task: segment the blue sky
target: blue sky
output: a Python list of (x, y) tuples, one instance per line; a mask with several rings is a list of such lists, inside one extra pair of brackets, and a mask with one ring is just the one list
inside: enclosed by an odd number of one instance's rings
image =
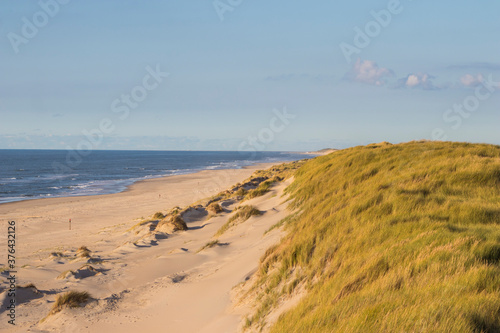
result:
[[(419, 139), (440, 139), (500, 144), (500, 96), (500, 44), (498, 39), (500, 2), (491, 0), (481, 2), (413, 0), (367, 1), (333, 1), (193, 0), (189, 1), (87, 0), (64, 0), (20, 1), (8, 0), (0, 2), (0, 148), (88, 149), (237, 150), (243, 147), (270, 150), (313, 150), (328, 147), (340, 148), (380, 141), (400, 142)], [(345, 59), (346, 45), (357, 50)], [(157, 81), (150, 74), (155, 71), (162, 73)], [(127, 105), (122, 98), (127, 95), (133, 99)], [(276, 114), (289, 114), (284, 122)]]

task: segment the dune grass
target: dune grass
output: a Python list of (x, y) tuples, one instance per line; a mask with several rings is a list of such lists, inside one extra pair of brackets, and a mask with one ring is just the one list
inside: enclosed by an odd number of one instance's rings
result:
[(28, 289), (34, 289), (36, 291), (38, 290), (36, 286), (32, 283), (28, 283), (30, 284), (27, 284), (23, 286), (16, 286), (17, 288)]
[(90, 293), (83, 291), (85, 292), (73, 291), (68, 292), (57, 296), (56, 300), (49, 314), (49, 316), (57, 313), (61, 311), (65, 308), (71, 308), (80, 307), (81, 304), (86, 302), (91, 299)]
[(91, 251), (85, 246), (81, 246), (77, 251), (77, 256), (83, 258), (89, 258), (91, 253)]
[[(128, 229), (127, 232), (130, 232), (135, 230), (139, 228), (148, 224), (157, 223), (158, 221), (158, 219), (146, 219), (139, 222)], [(135, 232), (138, 233), (139, 231)], [(155, 215), (156, 217), (156, 214)]]
[(255, 172), (252, 176), (253, 178), (258, 177), (266, 177), (270, 179), (277, 177), (281, 180), (287, 179), (291, 177), (295, 174), (296, 170), (303, 166), (308, 160), (304, 158), (304, 160), (289, 162), (274, 166), (268, 169), (264, 170), (259, 170)]
[(180, 214), (177, 214), (173, 216), (168, 216), (157, 224), (156, 229), (160, 230), (161, 229), (163, 225), (170, 225), (172, 229), (172, 231), (184, 231), (188, 230), (188, 227), (186, 223), (183, 219)]
[(153, 219), (157, 220), (161, 220), (161, 219), (165, 218), (165, 215), (161, 212), (157, 212), (153, 215)]
[(247, 321), (247, 327), (263, 327), (268, 313), (299, 285), (305, 287), (307, 294), (296, 307), (282, 315), (271, 328), (272, 332), (500, 332), (500, 147), (491, 145), (441, 142), (411, 142), (395, 145), (385, 143), (347, 149), (311, 160), (296, 172), (294, 183), (286, 189), (291, 197), (291, 208), (300, 212), (297, 216), (284, 222), (288, 233), (277, 246), (271, 247), (261, 259), (258, 280), (251, 291), (258, 302), (257, 310)]
[(269, 192), (271, 187), (274, 182), (275, 181), (269, 180), (265, 180), (267, 181), (262, 182), (258, 187), (252, 190), (251, 190), (246, 194), (245, 199), (250, 199), (261, 196)]
[(248, 191), (243, 188), (239, 188), (235, 193), (234, 191), (234, 196), (239, 197), (245, 197), (247, 195)]
[(223, 212), (223, 210), (219, 203), (217, 202), (211, 202), (207, 207), (207, 211), (212, 214), (215, 215)]
[(219, 244), (220, 243), (219, 240), (215, 239), (217, 240), (213, 240), (208, 242), (202, 247), (197, 251), (195, 252), (198, 253), (208, 248), (211, 248)]
[(258, 216), (262, 214), (262, 212), (252, 206), (246, 205), (245, 206), (241, 206), (237, 208), (235, 213), (228, 220), (217, 232), (214, 236), (217, 237), (223, 234), (232, 227), (236, 225), (237, 223), (241, 223), (247, 220), (253, 216)]

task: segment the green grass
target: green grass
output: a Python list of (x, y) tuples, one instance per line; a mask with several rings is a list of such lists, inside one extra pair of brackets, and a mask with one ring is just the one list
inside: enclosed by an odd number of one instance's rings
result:
[(290, 162), (277, 165), (265, 170), (259, 170), (254, 173), (251, 178), (260, 177), (266, 177), (270, 179), (274, 177), (278, 177), (282, 180), (287, 179), (291, 177), (295, 174), (296, 170), (303, 166), (307, 161), (306, 159), (298, 161)]
[(314, 159), (304, 164), (295, 174), (295, 181), (285, 190), (291, 195), (290, 207), (300, 213), (284, 222), (287, 234), (279, 244), (269, 249), (261, 260), (258, 280), (250, 293), (256, 295), (257, 309), (246, 325), (257, 329), (265, 324), (266, 316), (281, 300), (301, 285), (307, 292), (295, 308), (281, 315), (270, 332), (500, 332), (500, 147), (491, 145), (439, 142), (412, 142), (395, 145), (385, 143), (348, 149)]
[(271, 187), (274, 182), (275, 181), (269, 180), (265, 180), (267, 181), (262, 182), (257, 188), (249, 191), (246, 196), (245, 199), (250, 199), (261, 196), (269, 192)]
[(289, 162), (274, 166), (265, 170), (257, 170), (248, 179), (241, 183), (236, 184), (235, 186), (241, 186), (249, 183), (252, 179), (259, 178), (267, 178), (268, 180), (261, 183), (257, 189), (251, 190), (247, 190), (242, 187), (240, 187), (235, 191), (231, 193), (230, 191), (223, 191), (212, 197), (210, 199), (214, 201), (218, 201), (227, 198), (234, 198), (243, 197), (244, 200), (260, 196), (268, 192), (273, 183), (282, 181), (291, 177), (297, 169), (301, 167), (307, 160), (301, 160), (299, 161)]
[(217, 237), (223, 234), (232, 227), (239, 223), (241, 223), (247, 220), (253, 216), (258, 216), (263, 213), (254, 207), (246, 205), (247, 206), (241, 206), (237, 208), (235, 213), (228, 220), (217, 232), (214, 236)]
[(234, 196), (241, 197), (243, 197), (247, 195), (248, 191), (243, 188), (239, 188), (235, 193), (234, 191)]

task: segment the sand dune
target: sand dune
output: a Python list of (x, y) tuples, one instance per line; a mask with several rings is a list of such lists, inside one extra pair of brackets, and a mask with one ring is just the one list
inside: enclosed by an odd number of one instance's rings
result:
[[(271, 166), (261, 165), (241, 170), (204, 171), (200, 173), (145, 181), (134, 185), (125, 193), (90, 197), (45, 199), (0, 205), (0, 217), (4, 220), (16, 220), (18, 227), (18, 284), (34, 283), (37, 290), (22, 290), (24, 302), (17, 307), (16, 328), (0, 321), (0, 330), (7, 332), (108, 332), (118, 330), (122, 332), (236, 332), (248, 309), (245, 304), (236, 304), (237, 285), (251, 278), (257, 267), (259, 258), (267, 248), (279, 240), (282, 231), (276, 230), (266, 234), (266, 230), (288, 214), (281, 194), (287, 183), (279, 183), (263, 196), (248, 200), (243, 204), (254, 206), (263, 213), (235, 225), (218, 238), (218, 242), (201, 249), (215, 238), (211, 237), (225, 224), (239, 203), (231, 199), (222, 203), (223, 212), (211, 217), (202, 207), (184, 212), (183, 217), (189, 229), (185, 231), (170, 232), (156, 229), (159, 219), (137, 224), (158, 211), (166, 212), (177, 206), (183, 207), (222, 190), (249, 177), (256, 169)], [(85, 307), (64, 310), (39, 323), (49, 312), (57, 295), (70, 290), (87, 291), (93, 298)], [(69, 231), (68, 218), (72, 218), (72, 230)], [(78, 250), (83, 244), (88, 250)], [(0, 248), (7, 246), (2, 239)]]

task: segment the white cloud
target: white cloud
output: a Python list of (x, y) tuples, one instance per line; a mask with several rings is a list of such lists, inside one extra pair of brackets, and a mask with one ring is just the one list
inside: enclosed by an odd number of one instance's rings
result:
[(413, 74), (411, 75), (409, 75), (406, 82), (406, 86), (410, 87), (414, 87), (418, 85), (420, 82), (420, 80), (418, 76)]
[(484, 77), (480, 74), (475, 75), (467, 74), (460, 78), (460, 82), (461, 82), (463, 86), (470, 87), (475, 87), (479, 85), (484, 81)]
[(412, 73), (406, 77), (398, 80), (398, 87), (415, 88), (420, 88), (426, 90), (435, 90), (443, 88), (436, 86), (433, 82), (434, 76), (424, 73)]
[(358, 58), (358, 59), (349, 73), (345, 74), (347, 79), (368, 84), (374, 85), (381, 86), (385, 84), (385, 78), (390, 77), (394, 75), (393, 71), (387, 68), (380, 67), (373, 61), (366, 60), (362, 61)]

